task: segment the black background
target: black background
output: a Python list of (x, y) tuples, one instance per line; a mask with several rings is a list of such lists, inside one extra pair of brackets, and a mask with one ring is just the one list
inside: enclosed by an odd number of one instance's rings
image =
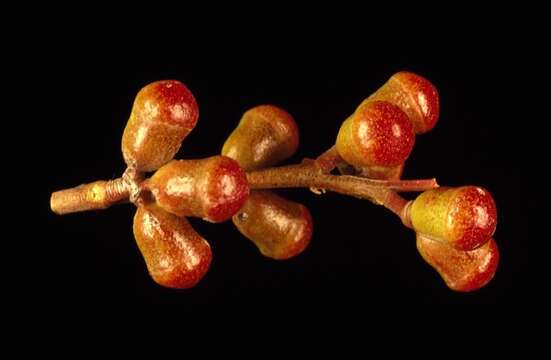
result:
[[(493, 48), (484, 50), (463, 48), (451, 52), (383, 53), (346, 53), (335, 62), (324, 57), (325, 49), (303, 58), (294, 49), (266, 48), (261, 51), (247, 51), (246, 47), (224, 49), (200, 58), (184, 46), (178, 51), (162, 51), (153, 59), (142, 58), (140, 48), (114, 56), (109, 50), (67, 51), (61, 56), (52, 55), (41, 73), (42, 88), (45, 93), (43, 107), (50, 120), (40, 131), (40, 150), (37, 155), (49, 159), (40, 199), (40, 213), (53, 257), (46, 270), (52, 273), (40, 296), (54, 300), (73, 303), (88, 302), (162, 303), (181, 304), (183, 310), (202, 305), (249, 305), (264, 308), (319, 305), (330, 307), (364, 305), (371, 302), (392, 303), (434, 303), (485, 304), (518, 302), (528, 300), (528, 243), (530, 236), (529, 218), (536, 206), (535, 200), (521, 190), (525, 181), (521, 170), (523, 141), (514, 105), (516, 95), (512, 85), (523, 68), (505, 60), (507, 53)], [(304, 157), (314, 157), (331, 146), (341, 123), (359, 103), (398, 70), (409, 70), (427, 77), (439, 90), (441, 105), (440, 121), (432, 132), (418, 137), (403, 178), (437, 178), (441, 185), (481, 185), (493, 192), (498, 208), (499, 220), (495, 237), (501, 252), (501, 262), (495, 279), (483, 289), (469, 294), (459, 294), (448, 289), (435, 271), (422, 260), (415, 247), (414, 234), (389, 212), (368, 202), (329, 193), (318, 197), (305, 189), (281, 191), (289, 198), (303, 203), (311, 210), (315, 225), (313, 239), (308, 249), (295, 259), (279, 262), (262, 257), (253, 244), (237, 232), (232, 223), (211, 224), (192, 218), (192, 225), (212, 244), (213, 262), (207, 275), (195, 288), (188, 290), (169, 290), (156, 285), (150, 278), (132, 235), (133, 206), (121, 205), (102, 211), (57, 216), (49, 211), (49, 195), (52, 191), (99, 179), (115, 178), (123, 172), (124, 166), (120, 149), (120, 138), (137, 91), (149, 82), (162, 79), (176, 79), (185, 83), (195, 95), (200, 107), (200, 122), (184, 143), (176, 158), (199, 158), (218, 154), (226, 137), (236, 125), (244, 111), (256, 105), (270, 103), (286, 108), (295, 118), (300, 128), (301, 141), (298, 153), (286, 163), (298, 162)]]

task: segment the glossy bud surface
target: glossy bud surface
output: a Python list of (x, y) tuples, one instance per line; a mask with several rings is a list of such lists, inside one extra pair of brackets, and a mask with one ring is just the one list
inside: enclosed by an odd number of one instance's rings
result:
[(152, 176), (147, 185), (157, 202), (163, 209), (180, 216), (196, 216), (212, 222), (221, 222), (229, 219), (242, 207), (249, 194), (249, 189), (246, 175), (236, 161), (224, 156), (215, 156), (200, 160), (174, 160), (163, 166)]
[(363, 167), (367, 166), (394, 167), (401, 165), (411, 153), (415, 140), (415, 136), (412, 125), (407, 116), (400, 108), (387, 102), (379, 101), (369, 101), (362, 106), (342, 124), (337, 137), (336, 147), (340, 156), (351, 165)]
[(195, 126), (199, 115), (197, 102), (192, 94), (184, 84), (174, 80), (166, 80), (152, 83), (141, 89), (135, 99), (131, 114), (123, 133), (122, 140), (122, 150), (125, 161), (129, 166), (134, 166), (140, 171), (154, 171), (172, 159), (179, 149), (183, 140)]
[(425, 78), (416, 74), (406, 71), (401, 71), (391, 76), (389, 80), (372, 95), (363, 102), (360, 106), (369, 101), (378, 100), (387, 101), (397, 106), (405, 112), (412, 123), (416, 133), (421, 134), (431, 130), (437, 124), (440, 111), (440, 102), (436, 88)]
[(438, 120), (439, 114), (439, 96), (435, 87), (426, 79), (416, 74), (409, 72), (403, 71), (395, 74), (380, 88), (364, 102), (376, 100), (388, 101), (401, 108), (408, 116), (412, 123), (417, 134), (424, 133), (434, 128)]
[(252, 192), (248, 200), (238, 214), (232, 218), (239, 231), (256, 244), (262, 254), (273, 259), (287, 259), (301, 253), (308, 245), (312, 236), (313, 227), (310, 213), (305, 206), (285, 199), (270, 191), (263, 191), (257, 190)]
[(135, 215), (133, 229), (135, 238), (146, 263), (149, 273), (156, 282), (162, 286), (181, 289), (193, 287), (201, 280), (208, 270), (211, 262), (212, 256), (209, 244), (198, 234), (194, 230), (185, 218), (176, 216), (165, 211), (153, 203), (139, 206)]
[(424, 260), (437, 270), (449, 288), (456, 291), (467, 292), (476, 290), (484, 286), (494, 277), (499, 261), (499, 252), (493, 237), (482, 246), (472, 251), (461, 251), (441, 242), (435, 241), (418, 234), (417, 237), (417, 248)]
[(410, 208), (410, 216), (413, 227), (417, 232), (438, 241), (446, 243), (459, 250), (472, 250), (486, 243), (493, 236), (497, 223), (497, 212), (495, 202), (488, 191), (479, 187), (471, 186), (465, 186), (456, 188), (442, 187), (422, 193), (415, 199)]
[(284, 110), (275, 106), (269, 105), (261, 105), (248, 110), (241, 119), (238, 125), (230, 135), (223, 146), (222, 154), (236, 160), (244, 170), (249, 171), (263, 168), (271, 166), (289, 157), (294, 154), (298, 146), (299, 140), (299, 134), (297, 125), (291, 115)]

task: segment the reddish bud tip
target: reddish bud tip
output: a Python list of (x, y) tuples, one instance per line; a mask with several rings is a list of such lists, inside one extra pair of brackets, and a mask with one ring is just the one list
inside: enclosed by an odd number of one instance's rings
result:
[(434, 128), (438, 120), (439, 114), (439, 97), (436, 88), (426, 78), (410, 72), (403, 71), (395, 74), (378, 90), (366, 100), (377, 100), (388, 101), (401, 108), (408, 116), (414, 127), (416, 134), (424, 133)]
[(196, 100), (190, 90), (181, 82), (174, 80), (165, 80), (151, 83), (140, 90), (135, 100), (133, 109), (136, 113), (146, 117), (150, 120), (169, 123), (189, 130), (193, 129), (197, 122), (199, 115), (199, 110)]
[(435, 240), (446, 242), (457, 249), (465, 251), (475, 249), (486, 243), (494, 233), (497, 225), (497, 210), (493, 198), (488, 191), (480, 187), (470, 186), (455, 188), (443, 187), (427, 191), (417, 197), (411, 207), (410, 212), (413, 228), (418, 232)]
[(301, 253), (309, 244), (312, 236), (313, 228), (312, 218), (308, 209), (301, 204), (287, 200), (270, 191), (257, 191), (252, 191), (245, 204), (238, 214), (233, 217), (233, 222), (242, 234), (255, 243), (263, 255), (278, 260), (288, 259)]
[(261, 105), (248, 110), (241, 119), (238, 125), (230, 135), (224, 144), (222, 154), (236, 160), (242, 168), (248, 171), (268, 167), (288, 158), (296, 152), (299, 142), (299, 131), (294, 119), (289, 113), (278, 107), (271, 105)]
[(133, 108), (122, 138), (122, 151), (127, 164), (135, 167), (141, 171), (153, 171), (172, 159), (180, 147), (183, 140), (196, 125), (199, 113), (197, 103), (189, 89), (183, 84), (174, 80), (168, 80), (154, 82), (142, 88), (136, 97)]
[(242, 207), (249, 194), (249, 187), (245, 172), (240, 168), (236, 161), (224, 156), (215, 156), (200, 160), (174, 160), (160, 168), (151, 178), (146, 186), (152, 193), (158, 204), (164, 209), (174, 214), (182, 216), (196, 216), (212, 222), (221, 222), (229, 219)]
[(488, 241), (483, 246), (471, 251), (464, 251), (458, 250), (444, 243), (432, 240), (419, 234), (417, 236), (417, 248), (422, 256), (431, 266), (435, 268), (442, 277), (449, 288), (456, 291), (467, 292), (476, 290), (484, 286), (494, 277), (499, 261), (499, 253), (498, 248), (493, 238)]
[(419, 133), (423, 133), (432, 129), (436, 124), (439, 117), (439, 98), (438, 93), (434, 85), (425, 78), (413, 73), (404, 71), (396, 74), (391, 78), (401, 84), (405, 92), (409, 95), (412, 108), (416, 114), (411, 116), (414, 121), (414, 126)]
[(209, 176), (210, 177), (207, 188), (207, 203), (209, 204), (206, 216), (207, 220), (214, 222), (219, 222), (227, 220), (239, 211), (245, 202), (249, 195), (249, 187), (246, 175), (245, 173), (235, 160), (225, 156), (219, 156), (216, 164), (212, 166)]
[(350, 117), (343, 123), (337, 137), (336, 147), (341, 157), (350, 164), (357, 166), (370, 166), (393, 167), (400, 165), (407, 159), (411, 152), (415, 141), (415, 135), (411, 124), (406, 114), (398, 107), (390, 103), (382, 101), (370, 101), (365, 103)]
[(159, 284), (166, 287), (182, 289), (195, 286), (203, 277), (210, 267), (212, 256), (209, 244), (198, 234), (194, 230), (186, 219), (169, 213), (154, 204), (147, 204), (138, 207), (134, 220), (133, 230), (139, 248), (144, 258), (151, 276)]

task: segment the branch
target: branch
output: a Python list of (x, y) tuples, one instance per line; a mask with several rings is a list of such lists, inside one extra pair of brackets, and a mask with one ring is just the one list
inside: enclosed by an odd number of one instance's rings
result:
[(50, 205), (53, 212), (60, 215), (76, 212), (101, 209), (107, 208), (114, 204), (128, 200), (129, 196), (129, 190), (122, 178), (118, 178), (110, 181), (98, 181), (59, 191), (52, 193), (50, 201)]
[[(407, 226), (409, 222), (406, 212), (407, 201), (399, 196), (396, 192), (412, 192), (423, 191), (439, 187), (435, 179), (417, 180), (375, 180), (361, 177), (345, 175), (333, 175), (328, 173), (342, 161), (333, 147), (315, 160), (308, 160), (302, 164), (278, 167), (248, 172), (247, 177), (251, 189), (295, 188), (299, 187), (321, 189), (369, 200), (386, 207), (399, 216)], [(127, 200), (134, 202), (138, 201), (143, 178), (142, 174), (130, 168), (120, 178), (108, 181), (98, 181), (73, 188), (54, 192), (51, 197), (51, 209), (58, 214), (65, 214), (75, 212), (108, 208), (112, 205)]]
[(278, 167), (254, 171), (247, 173), (247, 178), (251, 189), (287, 188), (302, 187), (310, 187), (319, 188), (343, 194), (360, 198), (378, 200), (375, 196), (382, 191), (393, 190), (400, 192), (414, 192), (423, 191), (439, 187), (435, 179), (411, 180), (376, 180), (353, 176), (345, 175), (334, 175), (321, 173), (316, 166), (311, 163)]
[(60, 215), (76, 212), (103, 209), (107, 208), (115, 204), (129, 201), (134, 203), (138, 201), (141, 190), (141, 184), (144, 178), (143, 173), (139, 172), (133, 167), (128, 166), (121, 178), (105, 181), (98, 181), (87, 184), (80, 185), (76, 187), (59, 191), (52, 193), (50, 201), (50, 205), (53, 212)]
[(439, 186), (435, 179), (417, 180), (376, 180), (353, 176), (324, 174), (312, 163), (279, 167), (255, 171), (247, 173), (247, 178), (251, 189), (291, 188), (302, 187), (323, 189), (354, 197), (371, 200), (378, 204), (384, 206), (400, 217), (406, 226), (410, 227), (409, 217), (407, 213), (408, 201), (397, 194), (397, 192), (413, 192), (429, 190)]

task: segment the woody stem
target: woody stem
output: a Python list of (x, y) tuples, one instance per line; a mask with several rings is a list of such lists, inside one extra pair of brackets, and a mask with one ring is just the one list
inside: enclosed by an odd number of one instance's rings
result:
[[(277, 167), (247, 172), (247, 178), (251, 189), (295, 188), (300, 187), (321, 189), (369, 200), (386, 207), (399, 216), (407, 226), (407, 201), (398, 195), (397, 192), (412, 192), (423, 191), (439, 187), (435, 179), (415, 180), (375, 180), (361, 177), (345, 175), (333, 175), (329, 173), (342, 161), (333, 147), (315, 160), (306, 160), (302, 164)], [(121, 178), (107, 181), (98, 181), (55, 192), (51, 195), (51, 208), (57, 215), (89, 210), (104, 209), (114, 204), (129, 200), (134, 203), (139, 200), (140, 185), (144, 175), (129, 168)]]
[(415, 192), (428, 190), (439, 187), (435, 179), (413, 180), (376, 180), (353, 176), (324, 174), (313, 162), (303, 164), (278, 167), (254, 171), (247, 173), (247, 178), (251, 189), (263, 189), (303, 187), (323, 189), (354, 197), (371, 200), (388, 208), (401, 217), (401, 213), (407, 202), (396, 194), (396, 192)]

